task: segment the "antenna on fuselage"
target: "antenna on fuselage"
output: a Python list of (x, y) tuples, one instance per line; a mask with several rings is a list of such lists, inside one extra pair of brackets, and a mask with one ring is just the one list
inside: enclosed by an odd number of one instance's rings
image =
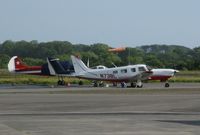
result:
[(128, 65), (130, 65), (130, 48), (128, 48)]
[(115, 67), (118, 67), (112, 62), (111, 64)]

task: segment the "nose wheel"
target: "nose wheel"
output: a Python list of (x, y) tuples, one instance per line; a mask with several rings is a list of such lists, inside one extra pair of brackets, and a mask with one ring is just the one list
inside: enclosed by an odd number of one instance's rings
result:
[(167, 88), (171, 86), (170, 85), (167, 81), (165, 84), (166, 89)]

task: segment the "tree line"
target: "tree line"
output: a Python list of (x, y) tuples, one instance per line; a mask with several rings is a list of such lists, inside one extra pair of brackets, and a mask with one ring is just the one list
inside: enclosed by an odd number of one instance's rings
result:
[(90, 62), (90, 66), (103, 65), (110, 67), (112, 67), (113, 63), (118, 66), (121, 66), (131, 64), (146, 64), (152, 67), (157, 68), (174, 68), (180, 70), (200, 70), (200, 47), (193, 48), (193, 49), (182, 46), (174, 45), (147, 45), (135, 47), (128, 47), (125, 51), (116, 53), (108, 52), (108, 49), (113, 48), (106, 44), (98, 43), (90, 45), (80, 44), (73, 44), (67, 41), (59, 41), (43, 42), (39, 42), (35, 40), (29, 42), (27, 41), (14, 41), (8, 40), (0, 44), (0, 68), (7, 68), (8, 60), (13, 56), (17, 56), (21, 57), (26, 64), (31, 65), (41, 65), (46, 63), (46, 57), (55, 57), (61, 60), (70, 60), (70, 55), (74, 54), (75, 55), (80, 55), (83, 61), (86, 62), (89, 58)]

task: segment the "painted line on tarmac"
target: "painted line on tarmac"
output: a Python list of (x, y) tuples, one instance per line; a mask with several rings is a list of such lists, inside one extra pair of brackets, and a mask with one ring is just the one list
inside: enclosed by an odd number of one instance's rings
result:
[(45, 113), (47, 112), (43, 112), (37, 113), (38, 112), (28, 113), (0, 113), (0, 116), (52, 116), (56, 115), (59, 116), (70, 115), (74, 116), (79, 115), (83, 115), (87, 116), (88, 114), (88, 116), (92, 115), (96, 116), (97, 115), (106, 115), (104, 116), (109, 115), (200, 115), (200, 112), (157, 112), (141, 111), (126, 112), (124, 111), (119, 111), (115, 112), (49, 112)]

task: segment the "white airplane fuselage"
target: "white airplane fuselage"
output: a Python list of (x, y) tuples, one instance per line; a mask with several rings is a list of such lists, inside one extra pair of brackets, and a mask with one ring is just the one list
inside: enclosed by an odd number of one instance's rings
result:
[(178, 73), (180, 71), (173, 69), (152, 69), (153, 74), (149, 77), (149, 80), (154, 80), (167, 81), (167, 80), (175, 75), (175, 73)]
[(71, 56), (72, 61), (75, 71), (75, 76), (81, 78), (93, 80), (107, 81), (118, 82), (131, 82), (141, 80), (139, 81), (146, 80), (152, 73), (153, 72), (149, 70), (146, 65), (142, 64), (125, 66), (121, 67), (108, 68), (100, 69), (93, 69), (89, 68), (78, 58), (74, 56)]
[[(82, 78), (94, 80), (110, 81), (115, 82), (122, 82), (137, 81), (139, 77), (140, 80), (145, 80), (150, 76), (148, 75), (152, 73), (146, 68), (146, 65), (145, 65), (139, 64), (141, 65), (132, 65), (120, 67), (111, 68), (101, 69), (90, 69), (86, 71), (83, 71), (75, 75), (78, 76), (76, 77)], [(143, 73), (144, 72), (146, 73)], [(144, 74), (141, 74), (142, 73)]]
[[(180, 71), (173, 69), (166, 69), (159, 68), (155, 69), (151, 69), (152, 73), (147, 79), (150, 80), (154, 80), (167, 81), (167, 80), (175, 75), (175, 73), (177, 73)], [(102, 65), (97, 65), (99, 66), (94, 67), (94, 69), (100, 69), (98, 70), (103, 69), (108, 69), (108, 68)], [(131, 66), (127, 66), (128, 68)]]

